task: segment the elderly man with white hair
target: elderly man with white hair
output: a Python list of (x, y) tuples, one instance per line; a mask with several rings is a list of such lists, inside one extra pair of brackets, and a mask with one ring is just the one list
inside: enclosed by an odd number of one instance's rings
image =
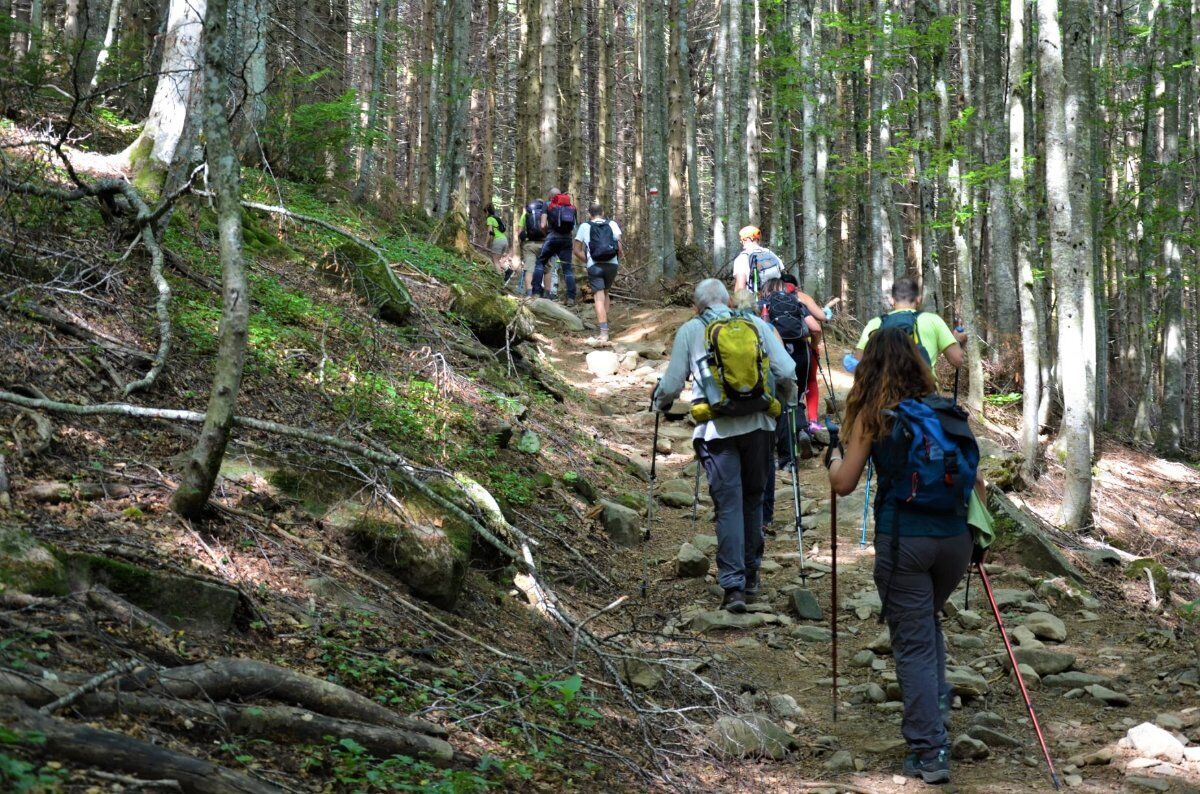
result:
[[(716, 513), (718, 580), (725, 593), (721, 607), (731, 612), (745, 612), (747, 595), (756, 596), (759, 589), (759, 566), (763, 550), (762, 515), (763, 494), (768, 478), (774, 476), (770, 458), (776, 420), (765, 411), (739, 416), (716, 416), (697, 425), (692, 437), (697, 456), (706, 473)], [(688, 375), (692, 375), (694, 395), (702, 399), (700, 364), (707, 355), (705, 329), (710, 322), (731, 315), (729, 292), (718, 279), (705, 279), (695, 287), (693, 303), (698, 316), (684, 323), (676, 334), (669, 366), (657, 389), (654, 402), (659, 411), (667, 409), (681, 393)], [(796, 365), (770, 326), (753, 314), (745, 314), (755, 323), (769, 362), (776, 398), (786, 405), (794, 403), (796, 392)]]

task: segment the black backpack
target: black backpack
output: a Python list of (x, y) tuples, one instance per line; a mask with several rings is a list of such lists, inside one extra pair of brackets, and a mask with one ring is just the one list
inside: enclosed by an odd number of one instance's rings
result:
[(497, 229), (499, 233), (503, 234), (507, 232), (507, 228), (503, 220), (500, 216), (496, 215), (492, 216), (497, 220)]
[(892, 313), (887, 313), (880, 315), (880, 331), (892, 328), (899, 328), (905, 331), (913, 340), (922, 358), (932, 367), (928, 352), (921, 342), (918, 325), (918, 320), (921, 312), (914, 310), (903, 310)]
[(594, 262), (608, 262), (616, 258), (618, 254), (618, 244), (611, 225), (607, 220), (589, 222), (590, 227), (588, 248), (590, 256)]
[(541, 228), (541, 219), (546, 213), (546, 205), (543, 200), (537, 199), (527, 205), (525, 211), (524, 237), (526, 241), (537, 242), (545, 239), (545, 233)]
[(548, 227), (553, 232), (569, 234), (574, 230), (577, 222), (577, 213), (576, 209), (573, 205), (568, 204), (564, 205), (551, 206), (548, 213)]
[(765, 300), (766, 319), (779, 333), (782, 339), (786, 341), (792, 341), (801, 340), (809, 337), (811, 332), (805, 320), (809, 313), (806, 307), (798, 301), (796, 295), (781, 291), (769, 294)]

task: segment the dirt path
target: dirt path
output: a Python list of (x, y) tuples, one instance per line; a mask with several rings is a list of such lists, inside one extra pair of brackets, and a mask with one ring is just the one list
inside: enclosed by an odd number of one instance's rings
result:
[[(643, 551), (650, 571), (649, 596), (634, 607), (636, 624), (652, 635), (646, 642), (689, 646), (714, 660), (704, 674), (741, 696), (733, 707), (770, 713), (769, 695), (792, 695), (801, 711), (773, 717), (797, 738), (799, 747), (780, 762), (738, 761), (715, 766), (710, 758), (689, 761), (695, 778), (724, 790), (795, 790), (800, 781), (828, 780), (881, 792), (920, 789), (924, 784), (897, 777), (904, 754), (893, 660), (887, 653), (863, 652), (879, 635), (871, 542), (860, 546), (863, 490), (838, 501), (837, 560), (839, 651), (838, 721), (833, 720), (829, 633), (831, 564), (829, 494), (824, 469), (812, 460), (801, 471), (801, 494), (815, 503), (816, 528), (805, 533), (806, 557), (814, 569), (806, 579), (823, 612), (821, 621), (798, 620), (789, 606), (789, 592), (800, 584), (790, 484), (784, 474), (777, 482), (776, 536), (766, 538), (763, 593), (759, 601), (769, 623), (749, 629), (697, 632), (688, 619), (718, 607), (721, 592), (712, 578), (676, 578), (675, 559), (681, 543), (713, 532), (704, 486), (697, 525), (693, 525), (691, 507), (656, 506), (651, 541), (625, 555), (629, 580), (640, 580)], [(1126, 761), (1137, 753), (1118, 749), (1114, 762), (1079, 768), (1068, 759), (1115, 745), (1131, 726), (1197, 704), (1195, 657), (1139, 603), (1130, 603), (1105, 581), (1120, 574), (1088, 579), (1086, 585), (1099, 600), (1064, 597), (1042, 581), (1048, 574), (1030, 573), (1000, 558), (989, 569), (1010, 631), (1036, 612), (1048, 611), (1062, 620), (1066, 640), (1045, 643), (1045, 650), (1074, 655), (1073, 669), (1132, 700), (1128, 707), (1107, 706), (1082, 689), (1090, 680), (1053, 680), (1032, 685), (1032, 696), (1061, 776), (1083, 790), (1119, 790), (1135, 782), (1132, 776), (1157, 776), (1155, 787), (1173, 779), (1174, 790), (1200, 790), (1200, 763), (1124, 772)], [(953, 762), (953, 788), (965, 791), (1048, 791), (1049, 778), (1020, 696), (1001, 662), (1004, 648), (977, 578), (972, 579), (967, 617), (945, 619), (951, 666), (985, 693), (957, 701), (952, 717), (952, 740), (969, 731), (986, 742), (986, 758)], [(648, 463), (653, 422), (646, 410), (652, 384), (665, 361), (654, 358), (655, 348), (668, 354), (675, 329), (692, 314), (686, 309), (649, 310), (618, 304), (612, 321), (615, 352), (637, 349), (650, 358), (631, 373), (596, 378), (586, 369), (587, 333), (558, 336), (554, 358), (573, 383), (588, 392), (599, 412), (611, 416), (597, 441)], [(682, 421), (664, 422), (659, 436), (670, 440), (671, 452), (657, 457), (660, 494), (670, 480), (683, 479), (691, 489), (691, 427)], [(1195, 741), (1200, 715), (1184, 714), (1182, 730)], [(961, 611), (966, 599), (962, 586), (952, 598), (952, 612)], [(839, 392), (850, 385), (843, 371), (832, 373)], [(593, 321), (590, 307), (581, 308), (580, 316)]]

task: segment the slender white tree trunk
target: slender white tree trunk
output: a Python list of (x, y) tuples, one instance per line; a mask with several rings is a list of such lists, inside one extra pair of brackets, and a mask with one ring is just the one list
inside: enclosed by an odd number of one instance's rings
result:
[(1064, 71), (1064, 55), (1057, 0), (1037, 0), (1039, 31), (1039, 65), (1044, 104), (1045, 168), (1045, 188), (1050, 226), (1050, 246), (1057, 307), (1059, 381), (1061, 385), (1064, 407), (1059, 443), (1066, 475), (1059, 519), (1064, 528), (1079, 530), (1091, 522), (1091, 431), (1092, 395), (1088, 393), (1084, 326), (1085, 300), (1084, 284), (1091, 281), (1091, 261), (1080, 256), (1073, 246), (1073, 228), (1078, 222), (1073, 216), (1068, 165), (1068, 139), (1066, 102), (1068, 89)]
[(110, 52), (115, 40), (117, 26), (120, 20), (121, 0), (110, 0), (110, 4), (107, 22), (102, 43), (96, 57), (87, 89), (88, 94), (94, 93), (97, 88), (101, 72), (107, 63), (110, 56)]
[(542, 80), (540, 126), (540, 186), (535, 190), (540, 195), (545, 195), (547, 191), (556, 186), (558, 175), (558, 67), (556, 33), (557, 29), (557, 0), (541, 0), (541, 44), (540, 51)]
[(712, 247), (713, 273), (718, 275), (727, 268), (731, 251), (727, 246), (729, 172), (726, 142), (726, 116), (729, 20), (730, 10), (728, 2), (720, 2), (713, 62), (713, 119), (712, 130), (713, 152), (712, 178), (713, 182)]
[[(1180, 456), (1185, 438), (1184, 367), (1186, 347), (1183, 314), (1183, 224), (1188, 215), (1188, 203), (1181, 193), (1178, 160), (1181, 129), (1180, 118), (1184, 119), (1184, 134), (1191, 105), (1191, 75), (1181, 75), (1179, 68), (1167, 68), (1165, 75), (1165, 96), (1179, 96), (1178, 104), (1164, 107), (1162, 177), (1159, 193), (1162, 206), (1174, 214), (1164, 224), (1161, 253), (1165, 290), (1162, 303), (1162, 392), (1162, 419), (1155, 444), (1161, 453), (1171, 456)], [(1182, 55), (1179, 39), (1181, 33), (1173, 26), (1168, 24), (1167, 41), (1168, 64), (1178, 62)], [(1169, 9), (1170, 17), (1183, 17)]]
[(801, 163), (801, 210), (803, 239), (802, 250), (804, 290), (810, 294), (821, 294), (824, 278), (818, 248), (820, 244), (817, 213), (816, 124), (815, 72), (813, 59), (814, 15), (814, 0), (802, 0), (800, 9), (799, 30), (799, 57), (803, 76), (800, 83), (802, 144)]
[(202, 34), (206, 0), (170, 0), (163, 44), (163, 53), (159, 76), (149, 113), (142, 132), (120, 156), (128, 166), (133, 183), (144, 192), (158, 193), (183, 133), (189, 96), (193, 85), (193, 74), (200, 66)]

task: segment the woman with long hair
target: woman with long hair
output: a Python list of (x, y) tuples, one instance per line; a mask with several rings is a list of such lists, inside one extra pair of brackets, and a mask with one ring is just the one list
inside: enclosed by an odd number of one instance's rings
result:
[(965, 513), (923, 513), (902, 509), (891, 491), (903, 476), (909, 445), (902, 433), (895, 433), (893, 414), (903, 400), (924, 398), (937, 392), (932, 373), (910, 336), (902, 329), (884, 329), (872, 335), (855, 373), (855, 381), (846, 402), (844, 453), (832, 446), (826, 458), (831, 486), (836, 495), (845, 496), (855, 489), (869, 458), (879, 474), (875, 505), (875, 580), (889, 630), (904, 704), (902, 730), (909, 751), (904, 763), (904, 774), (932, 783), (949, 782), (949, 738), (946, 730), (952, 693), (945, 676), (946, 654), (938, 613), (961, 580), (972, 558), (972, 538)]

